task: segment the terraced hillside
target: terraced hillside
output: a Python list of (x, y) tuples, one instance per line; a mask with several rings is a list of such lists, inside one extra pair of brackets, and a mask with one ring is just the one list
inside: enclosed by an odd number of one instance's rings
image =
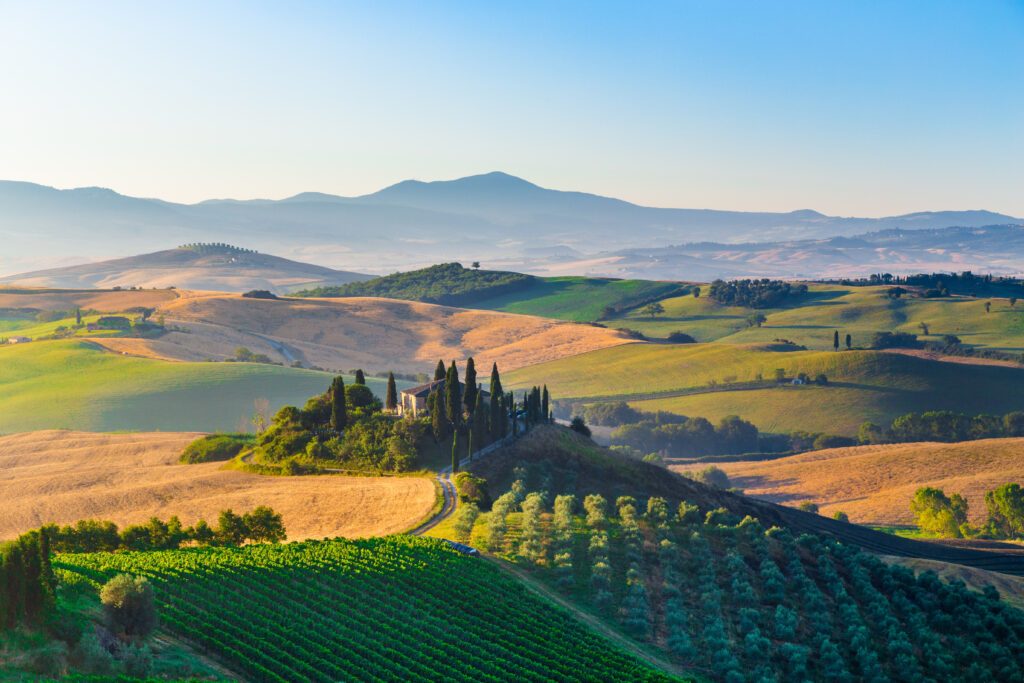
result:
[(111, 434), (84, 432), (49, 431), (0, 436), (0, 539), (11, 538), (47, 523), (68, 524), (91, 518), (110, 520), (121, 526), (144, 523), (153, 516), (165, 519), (176, 514), (186, 526), (201, 518), (214, 523), (220, 510), (231, 508), (240, 513), (267, 504), (283, 516), (289, 540), (335, 536), (360, 537), (401, 532), (413, 527), (430, 513), (436, 501), (434, 482), (424, 477), (262, 476), (220, 467), (223, 463), (178, 464), (182, 450), (198, 434), (172, 432)]
[(403, 537), (389, 537), (359, 541), (340, 540), (291, 544), (156, 552), (60, 556), (53, 565), (61, 575), (80, 575), (98, 583), (121, 571), (146, 577), (154, 584), (162, 622), (174, 632), (200, 644), (248, 680), (289, 682), (375, 679), (400, 681), (601, 680), (666, 681), (676, 678), (651, 668), (588, 630), (567, 612), (542, 599), (518, 581), (482, 559), (459, 554), (440, 541)]
[(822, 514), (830, 516), (837, 511), (845, 511), (853, 522), (885, 525), (913, 523), (910, 502), (916, 489), (925, 485), (964, 495), (969, 505), (969, 518), (972, 524), (980, 524), (986, 517), (984, 493), (1008, 482), (1024, 481), (1024, 438), (1007, 438), (954, 443), (904, 443), (821, 450), (763, 462), (736, 462), (719, 464), (736, 487), (757, 498), (792, 505), (807, 501), (819, 504)]
[[(802, 430), (855, 435), (860, 424), (868, 420), (885, 423), (906, 412), (944, 409), (977, 413), (1003, 413), (1024, 408), (1024, 396), (1017, 389), (1024, 380), (1023, 368), (956, 364), (876, 351), (795, 351), (783, 344), (737, 344), (715, 343), (685, 345), (639, 344), (606, 349), (525, 368), (509, 374), (507, 384), (515, 389), (545, 383), (556, 397), (581, 401), (627, 399), (634, 407), (649, 411), (662, 410), (717, 420), (727, 415), (739, 415), (766, 431)], [(827, 375), (828, 386), (794, 386), (788, 382), (802, 372), (813, 379), (819, 374)], [(787, 381), (780, 385), (774, 380), (777, 369), (781, 370)]]
[[(128, 430), (227, 431), (250, 430), (256, 400), (265, 399), (270, 412), (285, 404), (301, 404), (308, 396), (324, 391), (332, 377), (326, 373), (253, 363), (177, 363), (113, 354), (91, 341), (69, 340), (37, 342), (0, 347), (0, 432), (18, 432), (54, 428), (100, 431)], [(383, 392), (383, 380), (367, 379), (372, 389)]]

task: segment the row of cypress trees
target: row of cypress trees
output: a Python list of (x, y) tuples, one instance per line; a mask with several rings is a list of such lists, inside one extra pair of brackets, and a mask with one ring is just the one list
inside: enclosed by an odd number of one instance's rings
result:
[(0, 632), (22, 625), (39, 626), (54, 607), (56, 582), (50, 562), (50, 543), (47, 534), (37, 529), (22, 535), (14, 540), (0, 544)]

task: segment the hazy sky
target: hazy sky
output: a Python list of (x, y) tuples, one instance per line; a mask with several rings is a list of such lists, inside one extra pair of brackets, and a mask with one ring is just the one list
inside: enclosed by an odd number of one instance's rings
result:
[(282, 197), (306, 190), (358, 195), (407, 178), (442, 179), (501, 169), (545, 186), (606, 194), (649, 205), (774, 210), (813, 208), (832, 214), (882, 215), (929, 209), (987, 208), (1024, 217), (1024, 0), (793, 2), (464, 2), (258, 3), (202, 2), (0, 2), (0, 178), (26, 180), (62, 187), (101, 185), (129, 194), (190, 202), (212, 197)]

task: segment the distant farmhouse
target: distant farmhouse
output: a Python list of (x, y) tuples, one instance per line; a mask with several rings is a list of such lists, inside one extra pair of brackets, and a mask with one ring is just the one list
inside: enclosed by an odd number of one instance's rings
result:
[[(398, 415), (408, 415), (415, 418), (424, 415), (429, 415), (427, 400), (432, 391), (444, 392), (446, 379), (440, 379), (425, 384), (403, 390), (400, 393), (398, 409)], [(482, 401), (489, 402), (490, 394), (481, 388), (480, 392)], [(465, 395), (465, 384), (460, 381), (461, 394)]]
[(7, 338), (8, 344), (13, 344), (26, 343), (31, 341), (31, 339), (27, 337), (21, 336), (13, 336)]

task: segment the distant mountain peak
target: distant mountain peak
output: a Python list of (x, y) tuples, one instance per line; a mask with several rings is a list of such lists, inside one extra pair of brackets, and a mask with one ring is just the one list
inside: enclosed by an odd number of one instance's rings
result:
[(448, 180), (424, 181), (413, 179), (406, 180), (387, 187), (369, 196), (376, 196), (400, 193), (411, 190), (420, 191), (427, 188), (497, 192), (501, 191), (530, 190), (542, 190), (539, 186), (521, 178), (501, 171), (493, 171), (487, 173), (467, 176)]

